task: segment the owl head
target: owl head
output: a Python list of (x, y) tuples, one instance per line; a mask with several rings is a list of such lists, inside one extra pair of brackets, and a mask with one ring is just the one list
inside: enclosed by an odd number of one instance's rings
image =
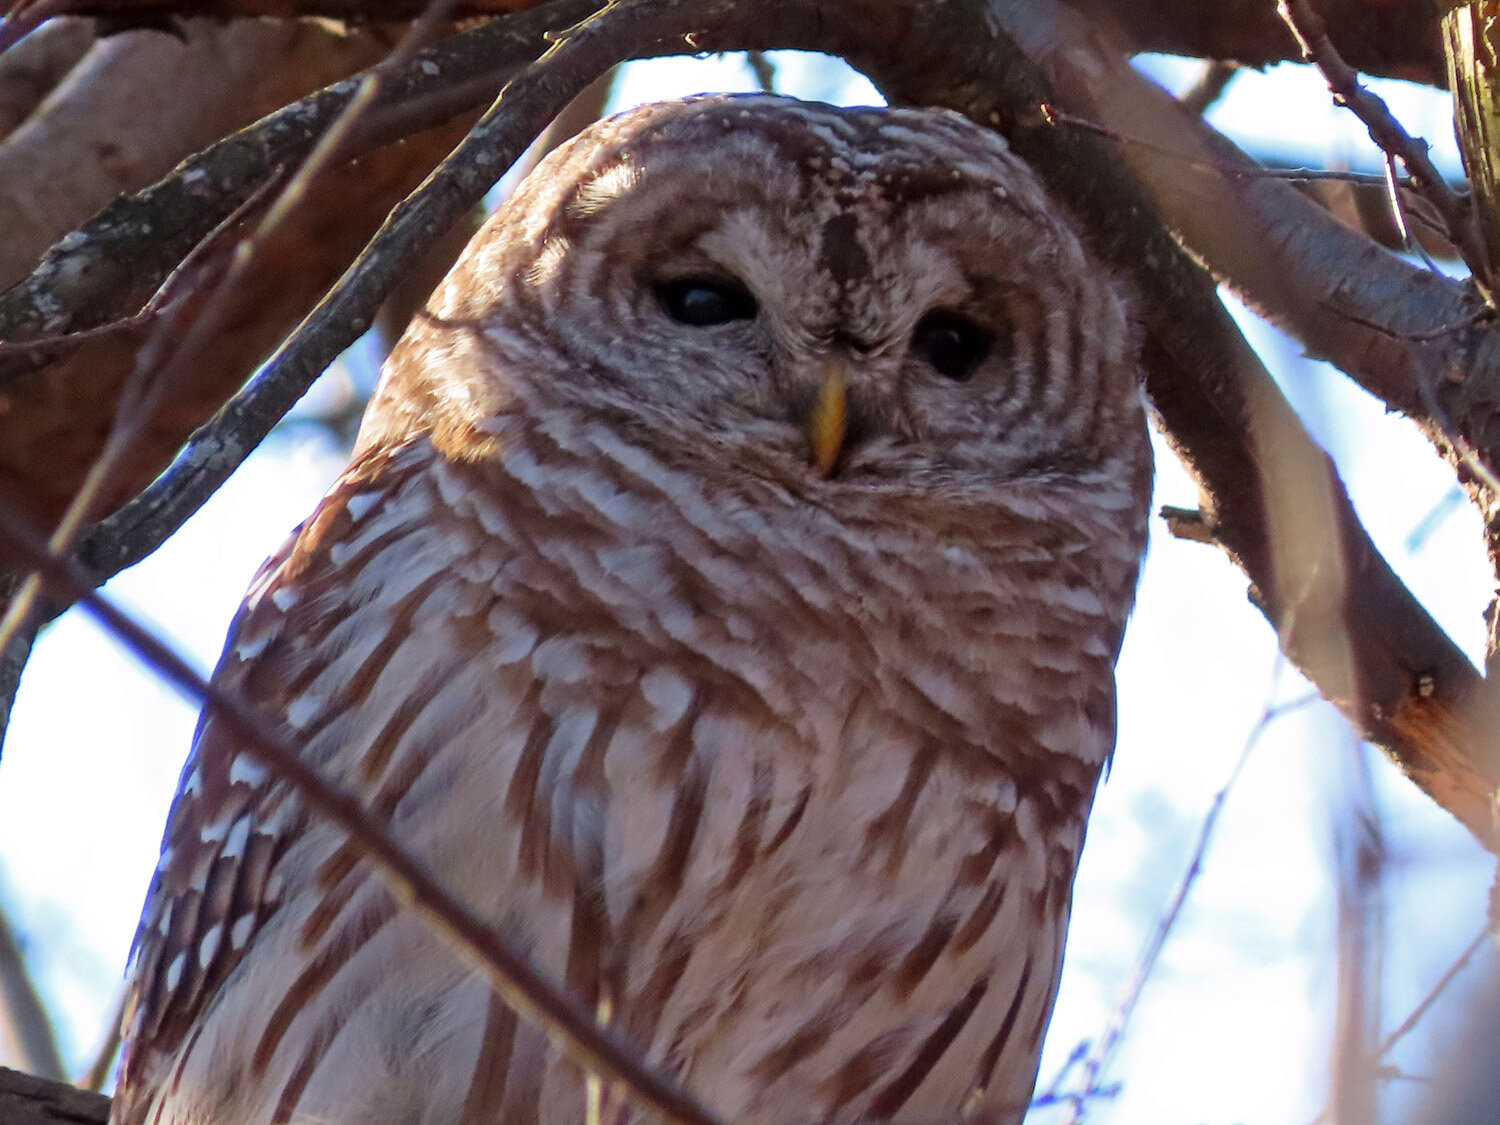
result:
[(638, 439), (670, 457), (678, 452), (812, 488), (979, 487), (1025, 479), (1088, 481), (1138, 475), (1146, 447), (1137, 373), (1138, 335), (1120, 287), (1088, 254), (1032, 174), (999, 136), (947, 110), (836, 107), (769, 96), (711, 96), (648, 106), (601, 121), (547, 157), (485, 225), (394, 356), (361, 438), (364, 446), (424, 430), (459, 451), (495, 416), (516, 410), (575, 409), (616, 418)]

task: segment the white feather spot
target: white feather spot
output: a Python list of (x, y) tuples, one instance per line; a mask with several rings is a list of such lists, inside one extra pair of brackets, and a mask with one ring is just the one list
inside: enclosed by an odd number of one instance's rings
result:
[(229, 773), (229, 781), (231, 785), (243, 783), (253, 788), (258, 788), (264, 783), (268, 775), (267, 769), (248, 755), (241, 753), (234, 758)]
[(244, 641), (236, 646), (235, 653), (240, 660), (247, 661), (255, 659), (267, 648), (274, 636), (274, 632), (264, 632), (260, 636)]
[(279, 902), (284, 891), (284, 878), (278, 873), (273, 873), (268, 878), (265, 884), (262, 895), (262, 901), (268, 905), (273, 905)]
[(439, 460), (435, 475), (438, 491), (443, 502), (451, 508), (456, 508), (465, 497), (468, 490), (446, 462)]
[(246, 814), (239, 817), (234, 823), (228, 835), (227, 840), (220, 854), (225, 858), (235, 859), (242, 856), (249, 837), (251, 822), (250, 816)]
[(171, 992), (176, 989), (180, 983), (186, 966), (186, 960), (185, 953), (179, 953), (173, 960), (168, 968), (165, 979), (166, 989)]
[(251, 914), (244, 914), (234, 924), (230, 932), (230, 938), (231, 948), (236, 951), (243, 950), (255, 925), (255, 916)]
[(223, 935), (223, 927), (221, 923), (216, 923), (203, 937), (199, 946), (199, 966), (206, 971), (218, 951)]
[(652, 724), (656, 732), (666, 731), (680, 721), (690, 705), (693, 697), (693, 688), (685, 679), (673, 672), (663, 669), (653, 669), (641, 677), (640, 688), (643, 696), (653, 709)]
[(173, 914), (173, 902), (169, 899), (155, 921), (155, 927), (158, 933), (165, 937), (170, 931)]
[(506, 539), (510, 537), (510, 525), (500, 508), (494, 504), (484, 502), (484, 497), (476, 497), (473, 504), (473, 510), (483, 530), (492, 537)]
[(506, 472), (520, 483), (535, 489), (545, 482), (546, 472), (529, 451), (521, 447), (512, 447), (503, 459), (503, 465)]
[(196, 798), (201, 795), (203, 787), (203, 778), (201, 767), (195, 764), (184, 784), (182, 792), (184, 797), (191, 798)]
[(1045, 602), (1060, 605), (1086, 615), (1102, 616), (1105, 611), (1101, 600), (1096, 592), (1088, 587), (1078, 586), (1049, 586), (1044, 595)]
[(295, 591), (287, 587), (279, 587), (270, 593), (273, 604), (280, 610), (284, 612), (293, 607), (297, 602), (298, 596)]
[[(489, 623), (496, 639), (495, 654), (497, 661), (502, 664), (511, 664), (527, 659), (535, 648), (538, 636), (537, 630), (512, 614), (491, 612)], [(497, 617), (504, 617), (498, 622)]]
[(1018, 796), (1017, 787), (1012, 779), (1006, 777), (997, 788), (994, 800), (995, 807), (1000, 812), (1006, 814), (1013, 814), (1017, 806)]
[(667, 598), (673, 593), (673, 585), (668, 576), (665, 553), (655, 545), (644, 544), (632, 546), (609, 547), (598, 550), (596, 556), (600, 566), (611, 576), (643, 596), (655, 600)]
[(622, 162), (589, 181), (579, 189), (577, 199), (573, 205), (580, 214), (591, 214), (615, 199), (631, 191), (640, 178), (640, 168), (633, 163)]
[(358, 521), (364, 518), (381, 497), (379, 492), (368, 492), (354, 495), (347, 500), (345, 507), (352, 520)]
[(581, 683), (589, 677), (591, 668), (587, 646), (570, 637), (553, 637), (537, 645), (532, 656), (532, 664), (539, 677), (564, 683)]
[(164, 846), (157, 863), (156, 872), (159, 873), (166, 871), (171, 864), (174, 854), (174, 849), (170, 846)]
[(322, 697), (311, 692), (307, 692), (300, 696), (289, 704), (286, 711), (286, 719), (293, 729), (303, 730), (321, 710), (325, 702)]
[(200, 841), (207, 845), (216, 845), (221, 843), (227, 836), (230, 826), (229, 822), (225, 819), (219, 818), (208, 823), (201, 828), (199, 834)]
[(329, 560), (335, 567), (342, 567), (356, 552), (356, 545), (347, 541), (342, 541), (333, 544), (329, 550)]
[(1046, 749), (1075, 756), (1087, 760), (1093, 760), (1098, 754), (1099, 750), (1097, 734), (1091, 722), (1079, 711), (1054, 716), (1047, 722), (1033, 731), (1033, 737), (1037, 743)]

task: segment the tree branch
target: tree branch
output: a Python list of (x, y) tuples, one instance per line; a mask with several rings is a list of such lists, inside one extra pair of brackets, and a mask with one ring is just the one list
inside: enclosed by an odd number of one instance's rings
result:
[(87, 53), (96, 39), (91, 20), (65, 18), (53, 21), (0, 59), (0, 139), (5, 138), (33, 112)]
[[(116, 201), (93, 219), (55, 244), (29, 277), (0, 296), (0, 340), (21, 341), (68, 333), (127, 318), (138, 311), (191, 249), (281, 169), (299, 164), (361, 85), (358, 74), (297, 101), (181, 163), (173, 173), (143, 191)], [(346, 160), (438, 124), (486, 100), (520, 67), (534, 60), (546, 47), (546, 32), (578, 21), (600, 8), (603, 0), (556, 0), (544, 10), (487, 23), (425, 50), (383, 75), (379, 94), (340, 152)], [(0, 356), (0, 381), (27, 365), (12, 356)]]
[(1279, 0), (1278, 9), (1282, 18), (1295, 35), (1304, 58), (1323, 75), (1335, 102), (1350, 109), (1366, 127), (1372, 141), (1390, 158), (1399, 159), (1406, 167), (1417, 189), (1442, 218), (1449, 238), (1458, 247), (1472, 272), (1487, 288), (1491, 283), (1487, 248), (1480, 236), (1470, 198), (1452, 189), (1431, 161), (1428, 142), (1414, 138), (1398, 122), (1383, 99), (1362, 85), (1355, 70), (1347, 63), (1330, 40), (1328, 26), (1306, 0)]
[[(1260, 0), (1077, 0), (1076, 7), (1096, 20), (1114, 23), (1129, 39), (1135, 50), (1236, 61), (1254, 67), (1301, 59), (1297, 45), (1277, 17), (1274, 2)], [(1447, 80), (1436, 6), (1433, 0), (1322, 0), (1318, 7), (1331, 28), (1334, 45), (1355, 66), (1366, 73), (1441, 86)]]
[[(1112, 24), (1131, 49), (1233, 61), (1257, 67), (1300, 58), (1296, 45), (1265, 0), (1077, 0), (1076, 6), (1098, 21)], [(1432, 0), (1324, 0), (1320, 7), (1333, 29), (1335, 46), (1357, 67), (1367, 73), (1442, 86), (1446, 79), (1436, 7)], [(403, 20), (419, 14), (423, 0), (24, 0), (11, 6), (10, 27), (0, 29), (0, 42), (12, 42), (47, 18), (70, 13), (106, 16), (116, 21), (160, 22), (166, 15), (188, 13), (218, 16), (315, 16), (356, 21)], [(466, 16), (509, 13), (537, 6), (543, 0), (463, 0), (455, 11)]]
[(0, 1125), (108, 1125), (110, 1098), (82, 1090), (65, 1083), (50, 1081), (0, 1067)]
[[(1248, 573), (1289, 654), (1365, 735), (1379, 742), (1428, 792), (1487, 842), (1491, 840), (1489, 797), (1497, 774), (1493, 741), (1477, 707), (1482, 680), (1389, 569), (1364, 533), (1328, 460), (1311, 442), (1218, 303), (1211, 282), (1185, 260), (1095, 137), (1047, 125), (1036, 107), (1053, 96), (1025, 56), (995, 34), (988, 13), (1035, 36), (1059, 18), (1044, 3), (956, 0), (927, 4), (841, 3), (836, 20), (812, 0), (740, 5), (659, 1), (620, 8), (632, 20), (661, 8), (695, 32), (634, 44), (637, 53), (714, 49), (798, 47), (844, 54), (901, 100), (949, 106), (1001, 127), (1094, 237), (1105, 259), (1135, 281), (1152, 327), (1150, 392), (1175, 443), (1202, 482), (1217, 539)], [(516, 80), (471, 137), (419, 194), (401, 206), (360, 260), (250, 386), (198, 435), (168, 473), (143, 496), (89, 534), (80, 555), (101, 577), (147, 553), (203, 502), (329, 360), (364, 328), (417, 246), (468, 208), (580, 85), (558, 86), (533, 74)], [(1255, 178), (1252, 187), (1278, 189), (1367, 258), (1379, 252), (1283, 185)], [(606, 49), (584, 37), (590, 53), (575, 66), (584, 84), (624, 56), (622, 43)], [(1203, 129), (1162, 93), (1165, 105)], [(1407, 403), (1421, 411), (1407, 376)]]
[(62, 1079), (64, 1071), (52, 1024), (28, 967), (21, 944), (5, 912), (0, 909), (0, 1047), (4, 1047), (6, 1056), (23, 1064), (29, 1072), (54, 1079)]
[[(1046, 0), (738, 0), (628, 0), (554, 46), (541, 63), (512, 81), (471, 136), (418, 192), (400, 206), (367, 250), (244, 394), (199, 434), (162, 486), (96, 529), (84, 554), (93, 574), (46, 559), (48, 574), (134, 645), (143, 658), (215, 709), (264, 758), (356, 837), (408, 896), (488, 969), (508, 1002), (569, 1040), (585, 1065), (615, 1076), (588, 1013), (574, 1013), (568, 998), (513, 993), (527, 966), (500, 967), (509, 953), (480, 923), (472, 929), (458, 905), (393, 845), (353, 798), (329, 789), (261, 722), (195, 679), (174, 657), (87, 590), (90, 582), (161, 538), (206, 496), (319, 370), (363, 329), (404, 268), (433, 234), (465, 211), (568, 99), (622, 58), (686, 51), (794, 47), (842, 54), (873, 77), (893, 100), (948, 106), (1004, 131), (1089, 236), (1097, 255), (1132, 284), (1148, 323), (1148, 388), (1174, 442), (1203, 485), (1208, 531), (1250, 575), (1258, 601), (1291, 657), (1349, 719), (1490, 847), (1495, 846), (1489, 799), (1496, 786), (1495, 722), (1480, 705), (1481, 678), (1395, 577), (1363, 532), (1326, 455), (1316, 448), (1217, 300), (1212, 279), (1180, 253), (1115, 151), (1086, 131), (1050, 124), (1041, 109), (1055, 94), (1021, 49), (1057, 12)], [(538, 29), (571, 5), (562, 2), (537, 15)], [(711, 1121), (690, 1105), (678, 1119)], [(32, 541), (25, 552), (39, 564), (47, 558)], [(433, 95), (452, 99), (453, 87), (439, 84)], [(580, 1021), (559, 1031), (559, 1013)], [(1074, 112), (1097, 110), (1086, 97)], [(1030, 43), (1040, 59), (1053, 48)]]
[(618, 1033), (598, 1024), (592, 1011), (562, 985), (541, 973), (494, 928), (471, 911), (424, 866), (390, 838), (386, 825), (353, 794), (332, 784), (301, 757), (300, 748), (286, 737), (284, 717), (262, 715), (242, 700), (203, 679), (173, 648), (91, 589), (91, 577), (75, 563), (50, 553), (45, 542), (14, 510), (0, 504), (0, 542), (38, 572), (57, 595), (74, 602), (165, 681), (227, 726), (244, 752), (294, 788), (309, 810), (338, 826), (388, 884), (397, 900), (413, 909), (487, 977), (509, 1007), (565, 1045), (570, 1055), (585, 1069), (630, 1092), (632, 1101), (674, 1125), (720, 1125), (671, 1079), (656, 1072)]
[[(46, 247), (123, 193), (135, 191), (167, 174), (182, 159), (298, 97), (377, 62), (383, 53), (379, 37), (367, 31), (345, 36), (318, 25), (245, 21), (227, 25), (216, 21), (186, 20), (179, 36), (136, 31), (97, 42), (63, 85), (0, 145), (0, 286), (8, 287), (26, 276)], [(0, 73), (12, 57), (0, 55)]]

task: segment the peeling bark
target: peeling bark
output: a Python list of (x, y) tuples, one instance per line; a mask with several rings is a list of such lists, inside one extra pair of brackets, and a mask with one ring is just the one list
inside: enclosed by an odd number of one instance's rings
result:
[(25, 277), (45, 248), (121, 194), (134, 191), (164, 175), (184, 157), (298, 97), (378, 61), (386, 48), (373, 34), (341, 35), (317, 24), (243, 21), (230, 24), (195, 19), (187, 24), (180, 38), (157, 31), (127, 32), (98, 42), (50, 95), (0, 146), (0, 288)]

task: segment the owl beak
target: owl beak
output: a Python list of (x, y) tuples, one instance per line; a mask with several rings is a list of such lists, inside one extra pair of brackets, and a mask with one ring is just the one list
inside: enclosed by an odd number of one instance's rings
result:
[(825, 369), (823, 383), (807, 420), (807, 431), (811, 449), (811, 461), (818, 474), (825, 479), (831, 477), (846, 435), (846, 375), (842, 366), (831, 362)]

